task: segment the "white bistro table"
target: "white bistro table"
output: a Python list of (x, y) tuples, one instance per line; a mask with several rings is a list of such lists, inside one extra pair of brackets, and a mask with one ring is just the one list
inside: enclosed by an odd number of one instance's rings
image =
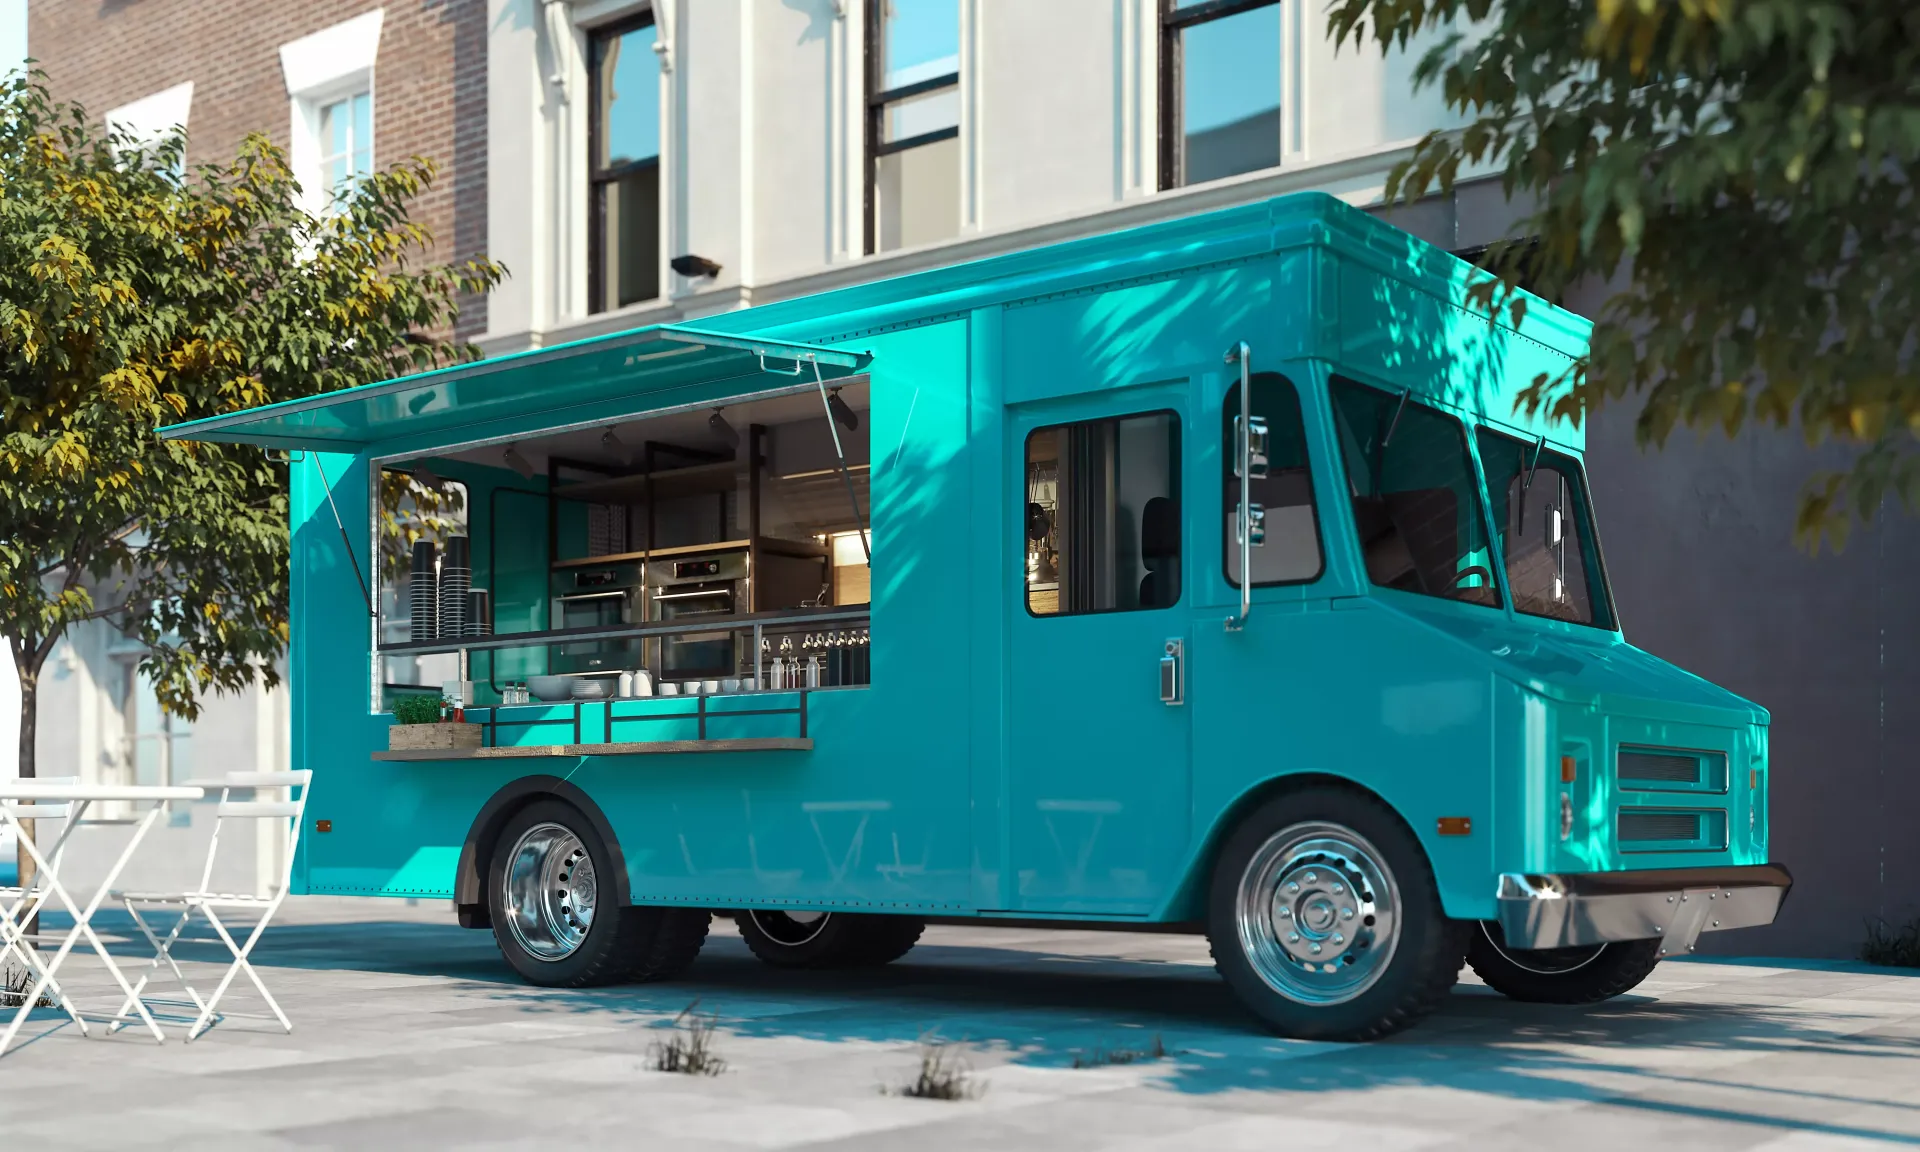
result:
[[(39, 872), (34, 886), (10, 906), (0, 897), (0, 962), (19, 955), (29, 972), (31, 985), (0, 1040), (0, 1055), (4, 1055), (43, 992), (52, 995), (86, 1036), (88, 1028), (78, 1008), (61, 988), (56, 973), (82, 937), (88, 942), (157, 1041), (164, 1042), (163, 1033), (114, 962), (90, 922), (160, 812), (160, 802), (203, 799), (206, 790), (195, 786), (150, 786), (40, 782), (28, 779), (0, 781), (0, 826), (13, 825), (19, 832), (19, 841)], [(54, 863), (90, 805), (101, 800), (151, 804), (84, 910), (78, 906), (62, 883)], [(70, 804), (62, 833), (51, 848), (42, 849), (27, 836), (10, 810), (9, 802), (23, 804)], [(74, 926), (49, 959), (23, 939), (26, 926), (36, 914), (52, 908), (56, 899), (74, 919)]]

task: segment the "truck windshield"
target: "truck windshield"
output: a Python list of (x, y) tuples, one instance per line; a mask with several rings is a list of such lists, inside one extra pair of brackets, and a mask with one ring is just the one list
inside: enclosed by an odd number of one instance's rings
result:
[(1544, 447), (1541, 441), (1526, 441), (1482, 428), (1477, 433), (1477, 444), (1487, 478), (1490, 502), (1506, 573), (1517, 612), (1610, 629), (1614, 623), (1595, 538), (1591, 512), (1580, 467), (1571, 457)]
[(1495, 607), (1500, 604), (1479, 501), (1479, 485), (1473, 473), (1461, 422), (1437, 409), (1410, 400), (1404, 392), (1385, 392), (1336, 375), (1331, 380), (1331, 391), (1356, 525), (1371, 582), (1390, 588)]

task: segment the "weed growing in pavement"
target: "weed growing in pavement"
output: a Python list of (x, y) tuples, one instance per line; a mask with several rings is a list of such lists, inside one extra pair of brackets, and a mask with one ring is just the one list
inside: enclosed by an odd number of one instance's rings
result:
[(717, 1076), (726, 1070), (726, 1061), (714, 1054), (713, 1041), (717, 1025), (717, 1017), (696, 1012), (700, 1002), (696, 997), (674, 1020), (674, 1033), (665, 1041), (653, 1044), (650, 1049), (653, 1071), (693, 1075)]
[(1144, 1049), (1114, 1048), (1096, 1047), (1086, 1051), (1075, 1051), (1072, 1067), (1078, 1069), (1130, 1064), (1164, 1059), (1169, 1055), (1159, 1034), (1155, 1034), (1150, 1046)]
[(919, 1069), (915, 1078), (903, 1084), (882, 1086), (881, 1091), (885, 1094), (924, 1099), (958, 1101), (975, 1098), (985, 1092), (985, 1083), (974, 1079), (970, 1066), (954, 1044), (927, 1035), (921, 1040)]
[(1920, 918), (1909, 920), (1904, 926), (1896, 926), (1877, 918), (1866, 922), (1867, 937), (1859, 952), (1860, 959), (1871, 964), (1886, 966), (1920, 968)]
[[(18, 1008), (24, 1003), (33, 983), (30, 971), (10, 965), (0, 977), (0, 1008)], [(54, 1007), (56, 1003), (47, 992), (42, 991), (34, 1006), (43, 1008)]]

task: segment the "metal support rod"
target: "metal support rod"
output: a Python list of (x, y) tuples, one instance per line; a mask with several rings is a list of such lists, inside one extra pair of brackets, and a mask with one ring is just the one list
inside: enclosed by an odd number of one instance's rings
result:
[(1237, 428), (1235, 448), (1240, 487), (1239, 509), (1235, 518), (1240, 556), (1240, 602), (1239, 613), (1225, 622), (1226, 631), (1240, 631), (1250, 615), (1251, 563), (1251, 455), (1250, 346), (1246, 341), (1239, 341), (1225, 354), (1225, 363), (1230, 364), (1238, 363), (1240, 368), (1240, 416)]
[(817, 358), (809, 353), (807, 359), (812, 363), (824, 411), (835, 448), (839, 471), (847, 492), (867, 566), (871, 569), (871, 552), (864, 520), (851, 481), (836, 423)]
[(348, 534), (333, 498), (330, 481), (327, 476), (320, 458), (320, 453), (315, 452), (313, 458), (323, 482), (323, 490), (342, 538), (350, 562), (368, 608), (370, 617), (378, 618), (366, 580), (357, 562), (350, 535)]

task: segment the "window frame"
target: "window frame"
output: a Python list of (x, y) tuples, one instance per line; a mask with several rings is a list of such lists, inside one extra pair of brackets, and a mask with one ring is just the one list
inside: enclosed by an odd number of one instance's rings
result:
[[(1476, 517), (1484, 534), (1496, 603), (1489, 605), (1467, 599), (1396, 588), (1375, 582), (1368, 570), (1363, 549), (1356, 574), (1366, 589), (1419, 597), (1427, 601), (1461, 604), (1511, 615), (1512, 605), (1506, 578), (1504, 559), (1499, 553), (1490, 510), (1486, 478), (1474, 439), (1480, 426), (1430, 397), (1414, 397), (1410, 386), (1405, 393), (1407, 404), (1420, 406), (1449, 421), (1457, 428), (1476, 507)], [(1333, 396), (1336, 385), (1345, 384), (1368, 389), (1392, 398), (1398, 394), (1394, 388), (1352, 371), (1334, 368), (1326, 376), (1329, 428), (1335, 442), (1342, 490), (1351, 488), (1346, 442), (1340, 431), (1340, 409)], [(1350, 492), (1342, 499), (1354, 547), (1360, 544), (1360, 526), (1354, 514), (1353, 497)]]
[(1477, 439), (1482, 433), (1510, 440), (1525, 450), (1541, 438), (1537, 436), (1530, 439), (1498, 426), (1485, 423), (1474, 426), (1474, 455), (1482, 475), (1482, 484), (1487, 503), (1486, 512), (1500, 559), (1501, 583), (1513, 613), (1520, 617), (1619, 634), (1621, 629), (1604, 555), (1590, 483), (1584, 461), (1543, 443), (1541, 453), (1552, 453), (1554, 468), (1565, 476), (1570, 474), (1577, 482), (1592, 545), (1591, 574), (1599, 579), (1607, 620), (1578, 621), (1521, 609), (1506, 576), (1505, 534), (1502, 526), (1493, 516), (1491, 482)]
[(1181, 82), (1184, 75), (1182, 33), (1194, 27), (1261, 8), (1281, 6), (1281, 0), (1204, 0), (1180, 9), (1176, 7), (1177, 0), (1159, 0), (1158, 82), (1159, 86), (1158, 189), (1163, 192), (1187, 186), (1181, 178), (1184, 173), (1184, 107)]
[(1013, 526), (1016, 538), (1014, 555), (1023, 561), (1018, 567), (1021, 605), (1029, 618), (1039, 620), (1074, 618), (1126, 613), (1165, 611), (1179, 608), (1187, 597), (1190, 581), (1182, 570), (1178, 592), (1170, 604), (1152, 607), (1120, 607), (1038, 614), (1032, 610), (1031, 590), (1024, 576), (1025, 536), (1024, 530), (1026, 499), (1025, 475), (1029, 464), (1031, 439), (1040, 433), (1073, 426), (1123, 421), (1164, 415), (1172, 420), (1171, 440), (1175, 457), (1170, 463), (1169, 474), (1180, 527), (1180, 559), (1184, 561), (1188, 554), (1189, 510), (1186, 503), (1184, 469), (1186, 451), (1182, 413), (1175, 408), (1163, 406), (1151, 409), (1126, 411), (1109, 415), (1060, 420), (1030, 427), (1021, 439), (1020, 459), (1022, 482), (1017, 493), (1022, 514), (1014, 518)]
[(863, 253), (868, 256), (877, 254), (877, 183), (880, 158), (960, 137), (959, 124), (896, 141), (883, 142), (886, 113), (893, 104), (951, 88), (957, 90), (961, 87), (961, 72), (957, 70), (893, 89), (884, 89), (882, 38), (884, 34), (883, 0), (866, 0), (864, 35), (863, 242)]
[[(1252, 581), (1250, 588), (1291, 587), (1317, 583), (1328, 571), (1325, 532), (1319, 512), (1319, 492), (1313, 476), (1314, 457), (1311, 431), (1298, 385), (1285, 372), (1263, 371), (1250, 374), (1256, 384), (1262, 376), (1272, 377), (1289, 386), (1301, 427), (1306, 458), (1305, 469), (1319, 566), (1311, 576), (1290, 580)], [(1223, 401), (1223, 480), (1237, 483), (1233, 425), (1239, 413), (1237, 405)], [(1242, 584), (1232, 576), (1232, 557), (1238, 546), (1230, 530), (1222, 533), (1222, 574), (1227, 586), (1237, 590)], [(1226, 490), (1222, 487), (1222, 523), (1229, 523), (1237, 513), (1238, 500), (1228, 501)], [(1230, 386), (1226, 395), (1230, 399), (1241, 384), (1236, 380)]]
[[(345, 158), (348, 173), (341, 185), (327, 184), (326, 191), (329, 203), (337, 203), (343, 195), (349, 195), (359, 184), (361, 176), (354, 168), (353, 158), (359, 150), (353, 108), (354, 102), (364, 97), (367, 104), (367, 136), (365, 147), (368, 174), (377, 171), (372, 87), (368, 85), (315, 101), (316, 140), (319, 148), (318, 171), (323, 181), (327, 178), (333, 160)], [(329, 111), (336, 108), (345, 108), (349, 145), (345, 153), (332, 153), (326, 133)]]
[[(605, 129), (601, 121), (600, 80), (602, 45), (641, 28), (654, 27), (657, 41), (661, 29), (651, 6), (637, 14), (586, 30), (587, 112), (587, 197), (588, 315), (598, 315), (650, 303), (639, 300), (627, 305), (607, 304), (604, 299), (606, 261), (609, 255), (605, 241), (605, 190), (628, 176), (651, 169), (655, 170), (659, 216), (655, 221), (656, 243), (656, 294), (650, 301), (660, 301), (666, 298), (664, 226), (665, 200), (658, 175), (663, 155), (606, 168), (599, 167), (598, 160)], [(661, 148), (664, 153), (667, 134), (661, 132)]]

